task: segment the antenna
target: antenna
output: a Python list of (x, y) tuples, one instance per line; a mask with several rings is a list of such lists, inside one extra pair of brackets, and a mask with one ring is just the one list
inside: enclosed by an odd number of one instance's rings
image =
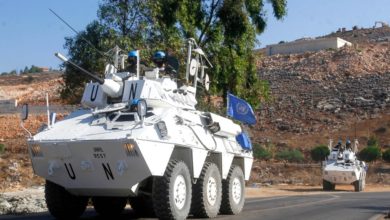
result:
[(47, 125), (49, 129), (51, 127), (50, 118), (49, 102), (49, 96), (47, 92), (46, 94), (46, 103), (47, 117), (48, 125)]
[(357, 139), (357, 126), (358, 116), (356, 112), (355, 113), (355, 129), (354, 127), (355, 133), (354, 131), (355, 135), (355, 139)]
[[(107, 56), (104, 52), (102, 52), (95, 47), (92, 43), (85, 38), (76, 30), (68, 23), (55, 12), (51, 9), (49, 8), (50, 11), (59, 19), (72, 30), (78, 35), (87, 43), (93, 48), (101, 55), (104, 57), (108, 57)], [(110, 57), (109, 59), (111, 60)]]

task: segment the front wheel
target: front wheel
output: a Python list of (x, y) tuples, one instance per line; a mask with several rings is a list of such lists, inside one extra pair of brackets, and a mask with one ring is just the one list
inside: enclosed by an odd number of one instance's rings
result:
[(84, 197), (76, 196), (71, 194), (64, 188), (50, 181), (46, 180), (45, 189), (45, 197), (47, 206), (49, 211), (55, 218), (60, 219), (76, 219), (82, 215), (86, 208), (88, 202), (88, 198)]
[(223, 180), (222, 190), (222, 202), (220, 212), (223, 214), (231, 214), (235, 215), (241, 212), (243, 208), (245, 200), (244, 192), (245, 186), (245, 182), (244, 175), (242, 169), (238, 166), (233, 165), (230, 170), (226, 180)]
[(335, 184), (332, 184), (332, 183), (328, 181), (323, 179), (323, 189), (324, 191), (328, 191), (335, 190)]
[(164, 174), (162, 177), (156, 177), (153, 183), (153, 192), (152, 196), (153, 200), (153, 205), (156, 216), (160, 219), (186, 219), (189, 213), (191, 205), (192, 186), (190, 174), (189, 170), (186, 164), (182, 161), (175, 160), (171, 160), (168, 165)]
[(359, 180), (356, 180), (353, 185), (354, 185), (354, 189), (356, 193), (357, 192), (363, 191), (365, 183), (365, 181), (362, 174), (361, 173)]

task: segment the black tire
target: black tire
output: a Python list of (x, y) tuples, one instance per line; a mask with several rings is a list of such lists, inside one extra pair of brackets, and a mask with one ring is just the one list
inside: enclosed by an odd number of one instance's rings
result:
[(336, 184), (331, 183), (331, 190), (334, 191), (336, 186)]
[[(186, 164), (182, 161), (175, 160), (171, 160), (168, 165), (164, 174), (162, 177), (156, 177), (153, 183), (153, 192), (152, 194), (154, 210), (156, 215), (159, 219), (186, 219), (189, 213), (191, 205), (192, 190), (192, 186), (190, 174), (189, 170)], [(176, 193), (179, 192), (179, 195)]]
[(129, 202), (131, 206), (131, 207), (136, 214), (141, 217), (155, 217), (152, 198), (150, 197), (145, 196), (141, 196), (139, 197), (129, 198)]
[(47, 180), (46, 179), (45, 190), (45, 196), (47, 207), (49, 211), (55, 218), (60, 219), (76, 219), (80, 217), (84, 212), (86, 208), (88, 201), (88, 197), (75, 196), (69, 193), (65, 188)]
[(235, 215), (241, 212), (243, 208), (245, 200), (245, 182), (244, 175), (242, 169), (238, 166), (233, 165), (230, 170), (228, 175), (226, 179), (222, 181), (222, 202), (220, 210), (220, 214), (226, 214)]
[(363, 180), (362, 175), (360, 175), (360, 179), (355, 181), (353, 185), (354, 185), (354, 188), (355, 192), (359, 192), (363, 190)]
[(221, 176), (218, 167), (212, 163), (206, 162), (199, 177), (197, 181), (193, 186), (193, 192), (192, 201), (191, 212), (195, 217), (204, 218), (213, 218), (217, 216), (219, 212), (221, 204), (222, 196), (222, 185)]
[(335, 184), (333, 184), (330, 182), (323, 179), (323, 190), (326, 191), (330, 191), (335, 189)]
[(120, 215), (123, 211), (127, 203), (127, 198), (125, 197), (93, 197), (92, 200), (94, 207), (95, 210), (99, 215), (107, 217), (116, 216)]
[(357, 192), (359, 192), (359, 180), (357, 180), (353, 182), (354, 187), (354, 191)]

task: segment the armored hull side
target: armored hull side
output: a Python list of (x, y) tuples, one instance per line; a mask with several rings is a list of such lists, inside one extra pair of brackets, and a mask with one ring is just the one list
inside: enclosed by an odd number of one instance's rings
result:
[[(215, 135), (205, 128), (202, 122), (202, 112), (196, 111), (185, 111), (178, 109), (155, 108), (150, 116), (146, 118), (142, 124), (135, 121), (126, 121), (122, 123), (112, 125), (109, 117), (94, 116), (90, 110), (79, 110), (71, 114), (63, 120), (53, 125), (50, 129), (40, 132), (29, 142), (29, 146), (33, 167), (36, 174), (44, 178), (62, 186), (76, 195), (93, 196), (133, 196), (137, 194), (137, 184), (150, 176), (162, 176), (169, 161), (173, 157), (187, 157), (193, 178), (198, 178), (205, 161), (210, 152), (221, 156), (222, 179), (226, 179), (234, 158), (241, 158), (243, 165), (246, 166), (245, 179), (249, 179), (252, 156), (251, 152), (245, 152), (233, 137)], [(166, 128), (166, 136), (162, 137), (156, 123), (158, 121), (164, 121)]]

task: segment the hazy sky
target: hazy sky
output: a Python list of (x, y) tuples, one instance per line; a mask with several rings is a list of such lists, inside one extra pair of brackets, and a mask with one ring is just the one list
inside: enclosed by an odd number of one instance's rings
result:
[[(75, 35), (69, 28), (58, 20), (47, 8), (53, 9), (77, 30), (81, 31), (96, 17), (99, 1), (93, 0), (0, 0), (0, 72), (8, 72), (14, 69), (19, 70), (33, 65), (57, 68), (60, 62), (53, 54), (58, 51), (66, 54), (67, 52), (63, 47), (66, 37)], [(288, 14), (282, 21), (278, 21), (273, 18), (271, 9), (267, 5), (268, 24), (266, 30), (259, 38), (262, 47), (268, 44), (277, 43), (282, 40), (289, 41), (304, 37), (314, 37), (324, 35), (343, 27), (350, 29), (355, 25), (362, 27), (372, 27), (375, 21), (384, 21), (390, 24), (390, 0), (288, 0)]]

